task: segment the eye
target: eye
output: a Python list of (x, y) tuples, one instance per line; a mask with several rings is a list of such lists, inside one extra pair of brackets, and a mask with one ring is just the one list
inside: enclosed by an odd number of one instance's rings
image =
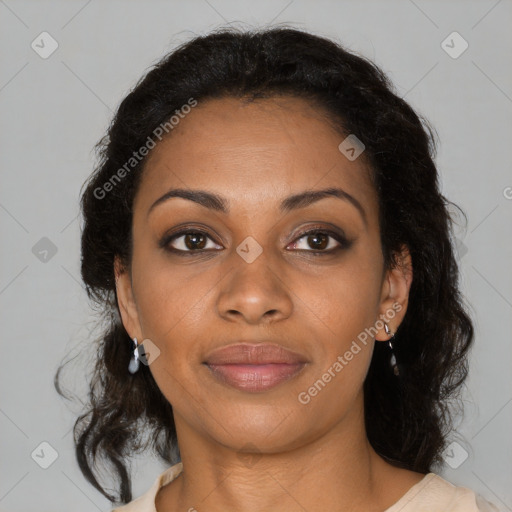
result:
[(346, 237), (341, 234), (326, 229), (314, 228), (301, 234), (292, 245), (292, 248), (305, 251), (319, 254), (326, 253), (331, 253), (343, 248), (348, 248), (350, 244), (346, 238)]
[[(215, 244), (211, 237), (205, 232), (198, 230), (186, 230), (175, 233), (164, 238), (160, 244), (162, 246), (173, 252), (178, 253), (197, 252), (222, 249), (222, 247)], [(208, 247), (208, 242), (212, 242), (213, 246)]]
[[(185, 255), (195, 253), (211, 252), (224, 249), (223, 247), (215, 243), (209, 234), (204, 231), (197, 229), (187, 229), (164, 236), (159, 245), (167, 251), (180, 255)], [(335, 232), (325, 228), (313, 228), (299, 235), (292, 244), (286, 247), (297, 250), (312, 253), (312, 255), (330, 254), (342, 249), (348, 248), (351, 244), (343, 234)]]

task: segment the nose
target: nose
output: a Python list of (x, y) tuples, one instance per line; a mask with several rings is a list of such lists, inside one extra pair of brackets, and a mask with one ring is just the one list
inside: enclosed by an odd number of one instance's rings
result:
[(265, 250), (252, 264), (241, 260), (235, 267), (222, 281), (223, 285), (217, 299), (218, 314), (223, 318), (231, 322), (239, 321), (254, 325), (282, 320), (289, 317), (293, 309), (293, 305), (290, 294), (290, 290), (283, 272), (278, 272), (276, 268), (271, 268), (270, 262), (265, 256)]

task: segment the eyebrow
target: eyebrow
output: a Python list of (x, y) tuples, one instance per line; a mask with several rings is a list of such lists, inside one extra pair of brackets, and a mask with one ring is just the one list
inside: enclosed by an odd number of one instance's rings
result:
[[(367, 224), (367, 218), (366, 213), (360, 202), (350, 194), (342, 189), (332, 187), (319, 190), (309, 190), (289, 196), (282, 201), (279, 207), (280, 213), (287, 213), (291, 211), (306, 207), (324, 198), (331, 197), (335, 197), (350, 203), (358, 210), (366, 226)], [(206, 208), (226, 214), (229, 213), (229, 202), (223, 197), (217, 194), (203, 190), (177, 189), (171, 189), (153, 203), (150, 207), (147, 213), (148, 217), (155, 207), (172, 198), (178, 197), (192, 201)]]

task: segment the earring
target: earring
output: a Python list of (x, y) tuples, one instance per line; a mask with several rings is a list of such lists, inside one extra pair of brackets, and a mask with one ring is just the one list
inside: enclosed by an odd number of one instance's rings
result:
[(133, 338), (134, 346), (135, 347), (133, 353), (129, 362), (128, 371), (132, 374), (136, 373), (138, 371), (139, 367), (139, 352), (137, 342), (137, 338)]
[(396, 357), (394, 353), (394, 349), (392, 341), (394, 338), (395, 334), (391, 332), (391, 331), (387, 323), (384, 323), (384, 326), (386, 334), (389, 335), (391, 334), (391, 338), (388, 340), (388, 344), (390, 348), (391, 351), (390, 364), (393, 370), (394, 375), (397, 376), (399, 375), (399, 370), (397, 364)]

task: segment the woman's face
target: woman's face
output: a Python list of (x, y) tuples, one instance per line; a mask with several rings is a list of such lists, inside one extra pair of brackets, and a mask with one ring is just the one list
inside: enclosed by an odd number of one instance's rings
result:
[[(149, 367), (160, 389), (173, 407), (177, 428), (187, 429), (236, 450), (251, 442), (261, 453), (289, 449), (313, 441), (341, 422), (361, 428), (363, 408), (362, 388), (375, 342), (365, 329), (378, 326), (377, 338), (387, 339), (379, 315), (386, 315), (392, 332), (398, 327), (406, 309), (410, 278), (398, 270), (384, 271), (378, 220), (378, 200), (362, 156), (351, 161), (337, 148), (344, 139), (313, 106), (300, 99), (284, 97), (246, 103), (234, 98), (201, 101), (149, 155), (134, 203), (133, 226), (133, 258), (130, 273), (116, 266), (119, 303), (124, 325), (130, 336), (150, 340), (161, 351)], [(244, 349), (239, 353), (214, 357), (214, 350), (243, 342), (256, 348), (256, 355)], [(292, 351), (295, 357), (281, 359), (271, 350), (257, 351), (268, 344)], [(290, 197), (326, 189), (338, 189), (339, 193), (295, 200)], [(195, 200), (164, 195), (177, 189), (194, 194)], [(221, 203), (208, 197), (206, 193), (220, 198)]]

